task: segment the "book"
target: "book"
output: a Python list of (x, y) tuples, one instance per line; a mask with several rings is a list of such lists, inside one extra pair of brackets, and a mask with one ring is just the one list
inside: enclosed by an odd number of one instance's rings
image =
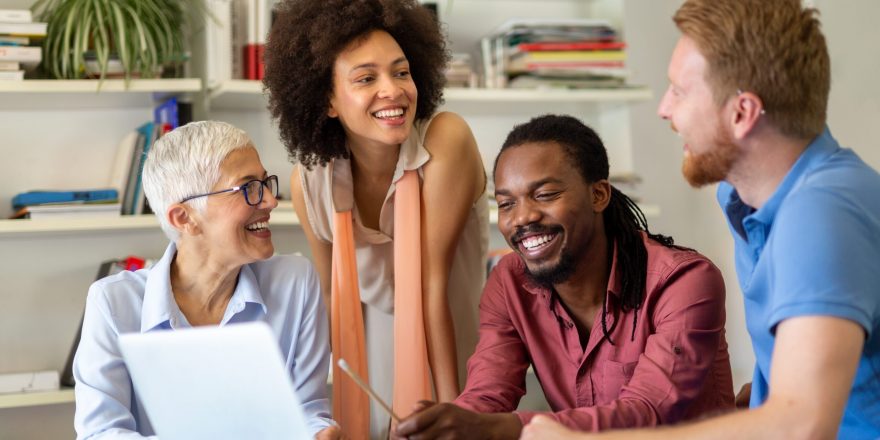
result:
[(42, 371), (18, 373), (0, 374), (0, 394), (43, 392), (55, 390), (59, 389), (59, 375), (57, 371), (52, 370), (50, 371)]
[(32, 64), (35, 64), (40, 62), (42, 58), (41, 47), (19, 46), (0, 46), (0, 61), (9, 61)]
[(25, 206), (60, 203), (82, 202), (101, 202), (116, 201), (118, 198), (118, 193), (116, 189), (110, 188), (103, 188), (101, 189), (67, 190), (37, 190), (20, 193), (13, 197), (12, 202), (13, 209), (19, 209)]
[(125, 191), (122, 200), (122, 214), (132, 214), (135, 197), (135, 190), (138, 180), (138, 171), (143, 154), (145, 142), (148, 140), (140, 130), (135, 130), (136, 140), (129, 165), (128, 173), (126, 174), (128, 179), (125, 187)]
[(257, 57), (258, 51), (258, 0), (246, 0), (246, 42), (243, 51), (244, 79), (254, 80), (258, 79)]
[(41, 22), (19, 23), (0, 22), (0, 35), (28, 37), (46, 37), (47, 23)]
[(19, 81), (24, 79), (24, 71), (22, 70), (10, 71), (0, 70), (0, 80), (5, 81), (7, 80), (12, 81)]
[(0, 71), (14, 71), (21, 70), (21, 64), (17, 61), (0, 61)]
[(28, 9), (0, 9), (0, 22), (11, 23), (28, 23), (32, 22), (32, 12)]
[(515, 50), (521, 52), (544, 51), (564, 51), (599, 50), (621, 50), (626, 47), (626, 43), (618, 41), (571, 41), (569, 42), (548, 42), (520, 43), (515, 46)]
[(207, 88), (217, 87), (221, 83), (233, 78), (232, 60), (233, 56), (232, 31), (232, 0), (209, 0), (206, 5), (210, 13), (209, 17), (206, 21), (204, 33), (205, 43), (205, 79)]
[(614, 51), (596, 50), (594, 51), (545, 51), (523, 52), (514, 53), (510, 57), (511, 61), (518, 60), (522, 60), (526, 62), (559, 61), (624, 61), (626, 58), (626, 52), (622, 51)]
[(34, 205), (25, 206), (21, 208), (13, 214), (12, 219), (20, 219), (24, 218), (37, 219), (65, 218), (76, 217), (113, 217), (121, 215), (121, 203), (117, 202), (110, 203), (92, 202), (90, 203), (66, 203)]
[(26, 46), (30, 44), (30, 38), (28, 37), (12, 36), (0, 35), (0, 46)]
[(108, 183), (109, 187), (115, 188), (119, 194), (124, 196), (129, 180), (129, 175), (131, 168), (131, 163), (134, 157), (135, 148), (138, 141), (138, 135), (137, 131), (132, 131), (125, 136), (120, 142), (117, 148), (113, 167), (111, 170), (110, 180)]

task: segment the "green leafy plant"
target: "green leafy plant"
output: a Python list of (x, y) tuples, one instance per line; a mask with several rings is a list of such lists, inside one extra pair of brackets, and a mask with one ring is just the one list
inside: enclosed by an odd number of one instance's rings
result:
[(38, 20), (48, 23), (47, 35), (43, 43), (43, 68), (51, 75), (60, 79), (74, 79), (83, 77), (86, 67), (87, 57), (95, 58), (97, 66), (97, 75), (102, 79), (106, 78), (111, 60), (117, 58), (126, 79), (134, 77), (150, 78), (158, 76), (164, 67), (179, 66), (184, 58), (184, 23), (205, 10), (202, 0), (38, 0), (31, 9)]

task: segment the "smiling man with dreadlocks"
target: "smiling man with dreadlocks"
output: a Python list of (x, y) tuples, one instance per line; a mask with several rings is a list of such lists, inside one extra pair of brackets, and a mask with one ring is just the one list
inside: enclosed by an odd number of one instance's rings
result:
[(523, 425), (538, 413), (514, 410), (525, 391), (525, 374), (531, 364), (553, 412), (545, 414), (574, 429), (591, 431), (668, 424), (734, 408), (734, 401), (729, 360), (725, 338), (725, 292), (721, 273), (709, 260), (695, 251), (674, 245), (672, 238), (650, 233), (644, 215), (633, 201), (610, 184), (607, 154), (598, 134), (573, 117), (546, 115), (514, 128), (495, 161), (495, 197), (498, 203), (498, 227), (515, 253), (505, 256), (490, 275), (480, 303), (480, 340), (469, 364), (465, 391), (452, 404), (421, 403), (416, 413), (398, 424), (396, 435), (424, 438), (518, 438)]

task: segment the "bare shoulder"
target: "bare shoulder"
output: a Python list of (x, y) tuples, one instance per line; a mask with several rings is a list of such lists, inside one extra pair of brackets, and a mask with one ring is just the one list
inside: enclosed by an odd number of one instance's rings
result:
[(426, 132), (424, 145), (433, 158), (442, 157), (458, 158), (478, 152), (475, 140), (468, 124), (460, 115), (450, 112), (441, 112), (434, 117)]

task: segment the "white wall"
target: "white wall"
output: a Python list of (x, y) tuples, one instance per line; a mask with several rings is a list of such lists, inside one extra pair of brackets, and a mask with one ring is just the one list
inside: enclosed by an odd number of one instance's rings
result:
[[(683, 1), (627, 0), (626, 5), (627, 38), (630, 44), (630, 62), (635, 74), (634, 82), (650, 85), (656, 94), (653, 102), (636, 107), (632, 116), (636, 169), (644, 178), (643, 197), (660, 205), (663, 213), (661, 218), (652, 222), (652, 228), (660, 232), (673, 235), (680, 243), (696, 248), (713, 260), (724, 273), (728, 292), (727, 311), (727, 333), (736, 388), (750, 380), (754, 359), (744, 321), (742, 296), (736, 281), (732, 242), (723, 217), (714, 197), (715, 188), (691, 189), (680, 176), (681, 142), (671, 131), (667, 123), (656, 116), (656, 108), (667, 84), (666, 64), (678, 35), (670, 17)], [(877, 127), (880, 122), (880, 50), (877, 45), (880, 35), (876, 20), (880, 15), (880, 2), (873, 0), (814, 0), (812, 4), (819, 9), (832, 60), (832, 87), (829, 105), (829, 127), (842, 145), (853, 148), (865, 161), (876, 169), (880, 169), (880, 147), (877, 140)]]

